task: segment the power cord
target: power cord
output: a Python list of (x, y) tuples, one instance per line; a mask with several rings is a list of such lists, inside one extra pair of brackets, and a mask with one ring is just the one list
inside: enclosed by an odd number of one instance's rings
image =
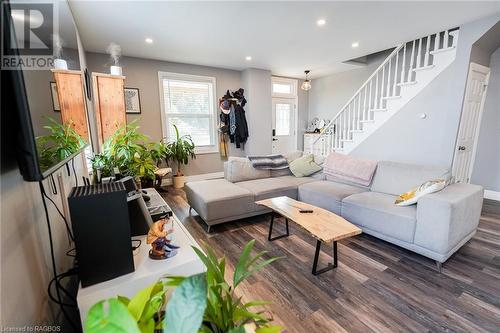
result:
[(75, 181), (75, 187), (78, 187), (79, 186), (78, 179), (75, 169), (74, 162), (74, 158), (71, 160), (72, 164), (72, 168)]
[[(62, 286), (61, 281), (64, 278), (69, 277), (73, 275), (77, 275), (78, 273), (77, 269), (76, 268), (72, 268), (65, 272), (60, 274), (56, 277), (51, 280), (48, 286), (48, 294), (50, 299), (57, 304), (60, 305), (71, 307), (78, 308), (76, 298)], [(66, 303), (62, 302), (59, 302), (52, 294), (52, 286), (55, 282), (56, 284), (56, 288), (58, 288), (63, 291), (70, 300), (74, 302), (73, 304)]]
[[(42, 195), (42, 201), (44, 208), (46, 219), (48, 231), (50, 248), (50, 252), (52, 268), (54, 277), (56, 281), (57, 304), (59, 304), (62, 312), (64, 316), (75, 332), (81, 332), (81, 327), (73, 322), (69, 316), (62, 301), (60, 289), (57, 282), (58, 277), (55, 258), (54, 251), (54, 247), (51, 227), (49, 214), (47, 204), (45, 198), (48, 196), (46, 196), (42, 181), (39, 181), (40, 190)], [(48, 295), (51, 296), (50, 290)], [(51, 284), (49, 284), (50, 289)]]
[(42, 197), (47, 198), (53, 205), (56, 209), (59, 214), (63, 220), (65, 224), (67, 232), (72, 242), (73, 240), (74, 242), (74, 237), (69, 226), (69, 224), (66, 218), (57, 205), (46, 193), (42, 182), (40, 180), (40, 187), (42, 195)]
[(139, 239), (132, 239), (132, 242), (138, 242), (138, 245), (136, 246), (132, 246), (132, 251), (134, 251), (140, 247), (142, 243), (143, 242)]

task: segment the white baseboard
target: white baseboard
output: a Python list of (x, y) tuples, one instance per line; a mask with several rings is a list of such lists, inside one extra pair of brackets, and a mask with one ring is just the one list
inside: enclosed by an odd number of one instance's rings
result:
[(497, 201), (500, 201), (500, 192), (488, 190), (485, 190), (484, 193), (484, 198)]
[[(186, 182), (195, 181), (224, 178), (224, 172), (222, 171), (218, 172), (202, 174), (186, 176)], [(164, 178), (162, 181), (162, 186), (165, 186), (172, 185), (172, 178)]]

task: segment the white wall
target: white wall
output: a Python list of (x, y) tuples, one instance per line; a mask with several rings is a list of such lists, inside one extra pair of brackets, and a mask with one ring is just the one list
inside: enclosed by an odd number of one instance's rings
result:
[[(211, 67), (130, 57), (121, 57), (120, 62), (125, 78), (125, 87), (139, 88), (142, 114), (138, 115), (127, 115), (127, 122), (138, 118), (141, 131), (150, 136), (154, 141), (162, 138), (161, 110), (158, 83), (158, 71), (215, 77), (217, 82), (216, 93), (217, 98), (223, 96), (227, 90), (235, 91), (241, 87), (245, 89), (245, 96), (248, 102), (245, 108), (250, 135), (249, 140), (244, 149), (237, 149), (234, 144), (229, 143), (229, 156), (243, 156), (271, 152), (271, 72), (266, 70), (251, 69), (240, 71)], [(183, 170), (186, 175), (195, 175), (223, 171), (223, 164), (226, 159), (221, 157), (219, 153), (199, 154), (196, 159), (191, 161)], [(109, 72), (109, 58), (106, 54), (86, 52), (86, 59), (89, 69), (93, 72)], [(302, 142), (302, 134), (307, 122), (308, 98), (307, 93), (301, 90), (298, 95), (299, 121), (299, 131), (298, 146), (301, 150)]]
[(308, 91), (309, 96), (308, 101), (308, 113), (309, 119), (317, 118), (331, 120), (341, 109), (361, 86), (384, 60), (388, 56), (390, 52), (382, 52), (368, 57), (368, 62), (366, 66), (360, 68), (338, 73), (312, 80), (312, 89)]
[[(450, 167), (453, 159), (456, 137), (460, 118), (471, 51), (473, 43), (494, 25), (500, 19), (499, 15), (466, 24), (460, 27), (460, 33), (455, 61), (435, 79), (418, 95), (405, 106), (352, 152), (353, 155), (379, 160), (391, 160), (410, 163), (445, 166)], [(422, 113), (427, 113), (427, 119), (419, 119)]]
[(245, 90), (248, 102), (245, 108), (249, 131), (249, 137), (245, 147), (245, 155), (272, 154), (272, 103), (271, 72), (267, 70), (255, 69), (247, 69), (242, 72), (242, 85)]
[[(142, 132), (150, 136), (152, 140), (159, 140), (163, 137), (161, 119), (161, 111), (158, 76), (159, 71), (215, 77), (217, 82), (216, 91), (216, 98), (223, 96), (227, 90), (238, 90), (241, 86), (241, 75), (239, 71), (210, 67), (176, 63), (131, 57), (121, 57), (120, 62), (125, 78), (125, 87), (139, 88), (142, 114), (138, 115), (127, 115), (128, 122), (138, 118), (138, 123)], [(225, 159), (221, 157), (219, 153), (212, 153), (208, 154), (199, 154), (196, 159), (191, 161), (182, 171), (187, 175), (193, 175), (223, 171), (223, 163)], [(89, 69), (93, 72), (109, 73), (109, 56), (104, 54), (87, 52), (86, 56)], [(243, 156), (244, 152), (235, 148), (234, 144), (229, 144), (229, 152), (230, 156)]]
[[(1, 270), (1, 308), (0, 327), (51, 324), (60, 322), (59, 313), (59, 308), (48, 299), (47, 288), (49, 281), (53, 277), (49, 249), (48, 232), (38, 182), (24, 182), (14, 161), (7, 170), (2, 170), (0, 186), (1, 194), (0, 207), (1, 213), (0, 230), (1, 254), (0, 258)], [(66, 271), (71, 265), (71, 259), (64, 254), (73, 246), (69, 244), (63, 220), (59, 216), (54, 207), (48, 202), (53, 236), (58, 273)], [(66, 173), (66, 169), (62, 168), (53, 176), (57, 179), (58, 174), (62, 175), (67, 195), (74, 184), (73, 174), (70, 178)], [(75, 160), (75, 167), (81, 185), (83, 172), (82, 160), (79, 155)], [(62, 210), (62, 198), (60, 194), (56, 195), (50, 193), (48, 181), (44, 181), (44, 186), (58, 206)]]
[(474, 167), (471, 179), (471, 183), (481, 185), (487, 190), (500, 192), (500, 96), (500, 47), (492, 54), (489, 66), (491, 69), (488, 89), (483, 112), (478, 141)]

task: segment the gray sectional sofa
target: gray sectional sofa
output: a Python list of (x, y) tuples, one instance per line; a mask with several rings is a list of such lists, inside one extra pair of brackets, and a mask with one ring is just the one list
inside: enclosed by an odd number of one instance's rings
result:
[[(457, 250), (475, 234), (478, 225), (483, 201), (483, 189), (479, 186), (468, 184), (451, 184), (441, 191), (420, 198), (417, 205), (401, 207), (394, 204), (396, 197), (428, 180), (449, 177), (449, 169), (423, 166), (384, 161), (379, 162), (370, 187), (363, 187), (347, 183), (333, 177), (326, 177), (320, 172), (309, 177), (295, 178), (288, 169), (276, 171), (253, 169), (247, 158), (230, 158), (225, 164), (225, 178), (187, 183), (185, 190), (190, 207), (195, 209), (208, 226), (208, 232), (213, 225), (270, 212), (269, 210), (255, 204), (255, 201), (272, 197), (286, 196), (321, 207), (342, 216), (352, 223), (357, 225), (366, 233), (395, 244), (435, 260), (439, 267)], [(290, 159), (301, 154), (297, 152), (285, 156)]]

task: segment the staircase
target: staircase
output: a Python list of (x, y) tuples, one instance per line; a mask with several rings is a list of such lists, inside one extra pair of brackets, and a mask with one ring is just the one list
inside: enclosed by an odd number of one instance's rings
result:
[(401, 109), (406, 104), (421, 91), (440, 73), (455, 60), (459, 29), (451, 29), (404, 43), (395, 48), (392, 52), (358, 90), (322, 131), (321, 135), (308, 148), (315, 154), (325, 156), (334, 151), (348, 154)]

